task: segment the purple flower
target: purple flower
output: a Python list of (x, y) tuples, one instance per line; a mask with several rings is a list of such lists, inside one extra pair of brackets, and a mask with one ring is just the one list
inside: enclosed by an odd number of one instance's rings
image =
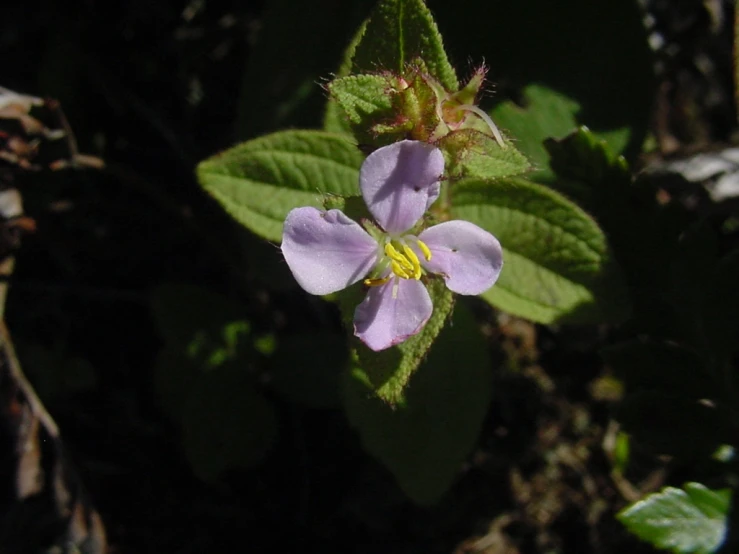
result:
[(339, 210), (321, 211), (312, 207), (295, 208), (289, 213), (284, 224), (282, 252), (294, 276), (302, 288), (311, 294), (322, 295), (341, 290), (363, 279), (369, 291), (354, 313), (354, 333), (372, 350), (379, 351), (399, 343), (418, 333), (432, 314), (432, 301), (421, 279), (426, 274), (440, 274), (451, 291), (466, 295), (477, 295), (491, 287), (497, 279), (503, 265), (501, 245), (494, 236), (468, 221), (448, 221), (423, 230), (416, 236), (410, 232), (439, 195), (444, 159), (440, 150), (426, 143), (406, 140), (376, 150), (364, 162), (360, 171), (360, 190), (369, 210), (382, 230), (368, 226), (370, 233)]

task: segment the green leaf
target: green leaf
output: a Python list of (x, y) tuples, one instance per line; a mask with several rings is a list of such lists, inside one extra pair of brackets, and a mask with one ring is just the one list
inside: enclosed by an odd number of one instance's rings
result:
[(707, 458), (721, 445), (732, 441), (732, 436), (729, 426), (729, 417), (724, 410), (697, 401), (693, 399), (657, 391), (640, 391), (627, 396), (618, 409), (616, 417), (621, 423), (625, 431), (629, 433), (640, 447), (656, 455), (666, 454), (689, 460)]
[(550, 157), (550, 166), (558, 178), (551, 185), (565, 194), (592, 214), (600, 214), (614, 201), (625, 202), (629, 195), (632, 180), (628, 165), (623, 157), (616, 154), (604, 141), (593, 134), (587, 127), (581, 126), (561, 140), (550, 138), (546, 139), (543, 145)]
[(317, 131), (284, 131), (265, 136), (236, 146), (198, 164), (197, 173), (200, 184), (210, 194), (240, 223), (255, 233), (269, 240), (281, 241), (283, 220), (291, 209), (302, 206), (322, 207), (322, 195), (333, 194), (349, 196), (358, 193), (358, 170), (363, 158), (359, 150), (346, 136)]
[(579, 105), (568, 97), (540, 85), (528, 85), (523, 92), (526, 103), (524, 108), (511, 101), (501, 103), (492, 110), (491, 115), (496, 124), (515, 138), (518, 147), (534, 165), (536, 169), (529, 177), (538, 180), (550, 180), (553, 176), (548, 167), (548, 156), (543, 144), (544, 140), (551, 137), (561, 138), (572, 132), (577, 126), (575, 115), (579, 109)]
[(333, 100), (341, 107), (343, 111), (360, 142), (370, 142), (364, 138), (369, 136), (370, 130), (373, 125), (386, 119), (393, 117), (392, 106), (392, 88), (391, 77), (387, 75), (376, 75), (360, 74), (337, 79), (328, 84), (328, 88)]
[(701, 357), (693, 351), (675, 344), (648, 340), (633, 340), (610, 346), (602, 350), (601, 354), (616, 376), (623, 380), (632, 389), (649, 389), (679, 392), (686, 397), (696, 399), (715, 398), (716, 394), (715, 386)]
[[(428, 281), (427, 286), (433, 305), (433, 312), (429, 320), (419, 333), (397, 345), (379, 352), (374, 352), (354, 337), (354, 361), (360, 367), (356, 371), (364, 375), (367, 382), (380, 399), (392, 406), (404, 402), (404, 391), (411, 377), (421, 364), (435, 340), (445, 325), (452, 312), (454, 304), (454, 296), (446, 287), (442, 279), (435, 278)], [(339, 294), (339, 301), (345, 323), (348, 329), (352, 329), (352, 321), (355, 308), (363, 299), (364, 289), (358, 284)]]
[(439, 141), (437, 146), (443, 150), (447, 159), (447, 173), (451, 178), (472, 177), (491, 179), (518, 175), (530, 170), (531, 166), (527, 158), (508, 141), (506, 149), (502, 148), (493, 138), (471, 128), (450, 133)]
[(460, 87), (454, 70), (447, 58), (441, 37), (431, 14), (422, 0), (380, 0), (371, 14), (363, 35), (355, 49), (353, 61), (353, 73), (369, 73), (384, 70), (400, 73), (405, 69), (405, 65), (418, 58), (423, 61), (430, 74), (443, 84), (447, 90), (455, 91)]
[(274, 442), (277, 432), (276, 416), (272, 407), (254, 388), (252, 380), (244, 368), (231, 365), (217, 370), (198, 374), (192, 384), (191, 394), (186, 397), (182, 421), (184, 451), (195, 473), (203, 480), (215, 481), (223, 471), (230, 469), (249, 469), (263, 460)]
[(545, 146), (551, 157), (550, 164), (557, 177), (550, 185), (575, 201), (595, 218), (608, 238), (615, 257), (625, 276), (634, 308), (635, 317), (644, 330), (651, 330), (662, 336), (668, 336), (676, 321), (666, 294), (671, 253), (684, 224), (683, 211), (672, 206), (660, 207), (656, 200), (656, 189), (651, 183), (643, 181), (634, 182), (626, 161), (610, 149), (607, 144), (586, 128), (582, 127), (562, 140), (545, 140)]
[(628, 316), (629, 300), (618, 268), (614, 263), (606, 238), (595, 222), (582, 210), (552, 190), (519, 178), (492, 181), (468, 179), (452, 185), (452, 217), (472, 222), (494, 234), (500, 240), (504, 254), (504, 266), (497, 284), (481, 296), (501, 310), (541, 323), (563, 322), (578, 323), (621, 320)]
[(437, 502), (454, 481), (459, 473), (461, 464), (475, 444), (490, 400), (492, 379), (486, 345), (471, 315), (463, 306), (459, 306), (451, 322), (442, 332), (429, 353), (428, 357), (413, 378), (404, 403), (392, 407), (372, 395), (373, 386), (364, 372), (356, 369), (346, 375), (344, 386), (344, 403), (350, 423), (358, 429), (364, 448), (389, 468), (405, 493), (418, 504), (427, 505)]
[[(524, 89), (525, 107), (521, 107), (511, 101), (504, 102), (494, 108), (491, 115), (496, 123), (516, 139), (516, 144), (538, 169), (531, 176), (532, 180), (551, 181), (555, 175), (548, 167), (549, 157), (543, 142), (550, 138), (563, 138), (574, 131), (578, 125), (576, 114), (580, 111), (580, 107), (575, 101), (560, 93), (539, 85), (529, 85)], [(603, 134), (596, 135), (602, 140), (608, 138), (613, 151), (620, 152), (626, 145), (629, 135), (627, 129), (617, 133)]]
[(353, 75), (335, 80), (328, 84), (329, 91), (346, 113), (350, 121), (356, 125), (371, 126), (369, 119), (388, 111), (392, 105), (391, 99), (387, 91), (390, 84), (388, 76), (364, 74), (360, 75)]
[(665, 487), (661, 492), (651, 494), (620, 512), (617, 517), (635, 535), (659, 548), (668, 549), (679, 554), (708, 554), (716, 551), (723, 544), (727, 531), (727, 516), (732, 496), (730, 489), (711, 490), (698, 483), (686, 483), (683, 490), (672, 487)]
[(326, 332), (315, 332), (280, 338), (275, 352), (270, 361), (271, 373), (271, 386), (278, 392), (290, 400), (314, 408), (332, 408), (339, 405), (339, 377), (346, 368), (349, 358), (346, 342), (343, 336)]

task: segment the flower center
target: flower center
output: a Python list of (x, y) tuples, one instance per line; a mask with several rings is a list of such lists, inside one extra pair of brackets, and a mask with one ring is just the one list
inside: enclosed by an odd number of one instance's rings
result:
[(399, 240), (390, 240), (386, 242), (383, 248), (384, 255), (378, 264), (376, 270), (379, 277), (365, 279), (364, 284), (368, 286), (380, 286), (390, 281), (394, 277), (419, 280), (423, 272), (420, 260), (415, 251), (406, 242), (410, 240), (414, 242), (423, 255), (426, 261), (431, 260), (431, 252), (427, 245), (419, 239), (409, 236)]

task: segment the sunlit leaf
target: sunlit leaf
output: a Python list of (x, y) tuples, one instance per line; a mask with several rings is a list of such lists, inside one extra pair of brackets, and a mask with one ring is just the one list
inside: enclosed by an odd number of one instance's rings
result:
[(686, 483), (684, 490), (672, 487), (665, 487), (661, 492), (651, 494), (620, 512), (617, 517), (632, 533), (659, 548), (667, 549), (680, 554), (709, 554), (716, 551), (722, 544), (725, 538), (727, 529), (727, 516), (732, 496), (730, 489), (712, 490), (698, 483)]
[(281, 241), (283, 220), (291, 209), (302, 206), (321, 207), (323, 194), (351, 195), (358, 193), (358, 170), (363, 158), (359, 150), (346, 136), (316, 131), (284, 131), (265, 136), (236, 146), (199, 164), (197, 172), (201, 186), (218, 201), (237, 221), (256, 234), (273, 241)]
[(353, 73), (369, 73), (384, 70), (401, 73), (407, 64), (418, 58), (422, 59), (430, 74), (444, 85), (447, 90), (456, 91), (459, 86), (455, 72), (447, 58), (441, 37), (431, 14), (422, 0), (380, 0), (371, 14), (361, 39), (355, 48), (353, 60)]
[(623, 319), (628, 315), (629, 301), (620, 273), (614, 262), (605, 236), (596, 223), (582, 210), (554, 191), (522, 179), (513, 178), (490, 181), (472, 179), (460, 181), (452, 186), (452, 217), (472, 222), (494, 234), (500, 240), (504, 254), (504, 266), (498, 283), (481, 296), (501, 310), (542, 323), (561, 322), (591, 322)]

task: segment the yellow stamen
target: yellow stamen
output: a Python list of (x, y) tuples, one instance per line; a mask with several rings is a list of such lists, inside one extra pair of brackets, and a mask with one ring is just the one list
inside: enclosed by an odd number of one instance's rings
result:
[(407, 245), (403, 245), (403, 249), (405, 256), (409, 259), (413, 266), (413, 275), (414, 279), (419, 280), (421, 275), (421, 267), (420, 262), (417, 256), (413, 250), (409, 247)]
[(392, 276), (388, 276), (383, 278), (368, 278), (363, 281), (366, 286), (372, 287), (381, 286), (389, 282)]
[(432, 257), (431, 251), (430, 250), (426, 244), (420, 240), (416, 240), (417, 244), (421, 250), (423, 254), (426, 261), (430, 261)]
[(414, 268), (412, 263), (395, 248), (391, 243), (386, 244), (384, 249), (386, 254), (393, 260), (402, 266), (404, 269), (412, 271)]
[(408, 279), (412, 278), (412, 274), (410, 273), (396, 261), (392, 259), (391, 266), (393, 273), (402, 278)]

